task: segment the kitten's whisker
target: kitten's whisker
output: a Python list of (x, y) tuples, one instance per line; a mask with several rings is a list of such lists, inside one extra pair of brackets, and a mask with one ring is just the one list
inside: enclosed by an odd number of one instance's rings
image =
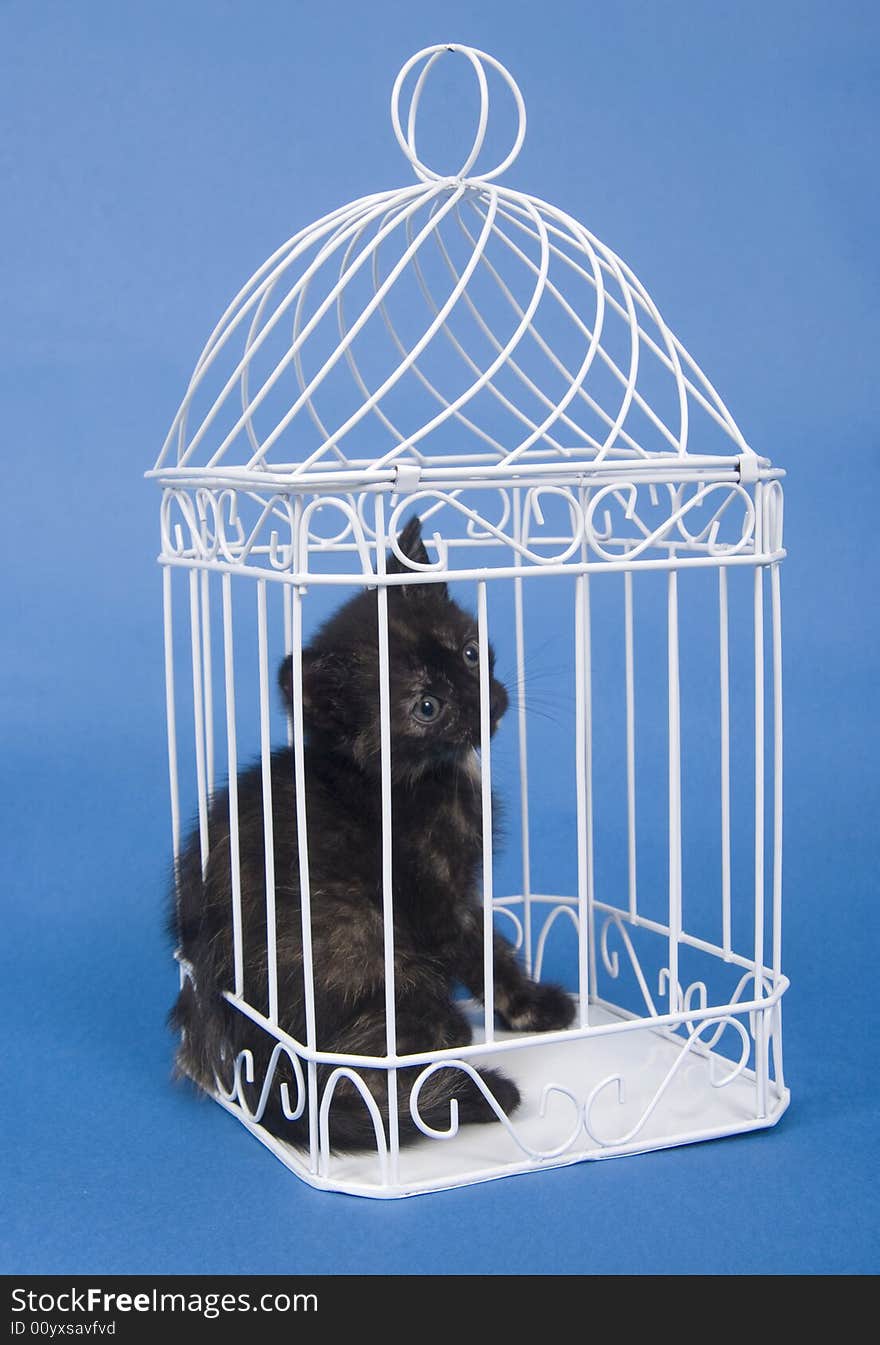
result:
[(505, 684), (554, 676), (563, 676), (570, 671), (564, 664), (542, 666), (537, 668), (526, 664), (521, 671), (512, 669), (506, 672), (503, 668), (496, 668), (496, 674)]
[(575, 696), (553, 696), (531, 695), (524, 692), (510, 697), (510, 709), (517, 710), (524, 709), (527, 713), (536, 708), (542, 708), (564, 709), (575, 705)]

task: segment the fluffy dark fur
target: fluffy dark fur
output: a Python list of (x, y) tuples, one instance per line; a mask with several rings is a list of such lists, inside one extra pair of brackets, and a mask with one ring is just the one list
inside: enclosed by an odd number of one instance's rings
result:
[[(474, 751), (480, 740), (479, 655), (475, 620), (451, 599), (444, 584), (430, 583), (389, 588), (394, 930), (397, 1041), (399, 1053), (422, 1052), (464, 1044), (472, 1037), (468, 1023), (452, 996), (456, 982), (483, 996), (482, 914), (477, 896), (482, 850), (480, 779)], [(377, 596), (365, 590), (328, 619), (303, 654), (303, 702), (316, 1030), (319, 1049), (349, 1054), (385, 1055)], [(234, 984), (228, 793), (217, 792), (209, 809), (210, 859), (202, 878), (197, 832), (183, 850), (177, 877), (179, 947), (194, 970), (171, 1014), (182, 1034), (177, 1066), (205, 1089), (213, 1090), (216, 1075), (229, 1087), (232, 1059), (245, 1048), (254, 1055), (254, 1083), (248, 1103), (254, 1108), (275, 1041), (221, 996)], [(280, 1026), (299, 1041), (306, 1037), (293, 754), (286, 748), (271, 757)], [(239, 775), (239, 829), (245, 1000), (265, 1013), (268, 1000), (263, 795), (259, 764)], [(527, 979), (507, 941), (494, 935), (495, 1008), (502, 1025), (530, 1032), (562, 1028), (573, 1020), (573, 1002), (559, 987)], [(447, 1127), (454, 1097), (461, 1122), (493, 1121), (496, 1116), (467, 1075), (448, 1068), (431, 1075), (420, 1093), (419, 1112), (431, 1126)], [(339, 1081), (330, 1114), (331, 1145), (341, 1151), (375, 1146), (372, 1123), (351, 1082)], [(289, 1063), (282, 1054), (262, 1125), (293, 1145), (307, 1143), (307, 1112), (292, 1122), (282, 1112), (278, 1084), (285, 1079), (296, 1097)], [(398, 1098), (401, 1143), (417, 1138), (408, 1100), (416, 1069), (400, 1071)], [(519, 1104), (519, 1090), (505, 1075), (486, 1069), (481, 1076), (507, 1114)], [(426, 563), (419, 519), (413, 519), (399, 539), (402, 554)], [(387, 1072), (361, 1071), (383, 1113), (387, 1114)], [(490, 676), (492, 732), (509, 704), (505, 688)], [(288, 707), (292, 702), (290, 658), (281, 667), (280, 682)], [(332, 1067), (317, 1069), (319, 1095)], [(389, 573), (405, 568), (389, 556)]]

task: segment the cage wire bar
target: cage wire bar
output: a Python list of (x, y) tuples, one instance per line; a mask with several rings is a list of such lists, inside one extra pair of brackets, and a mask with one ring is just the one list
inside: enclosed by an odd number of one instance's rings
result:
[[(755, 452), (629, 266), (565, 211), (495, 181), (515, 161), (526, 132), (525, 102), (511, 74), (488, 54), (454, 43), (427, 48), (407, 61), (392, 87), (391, 126), (418, 182), (365, 197), (330, 213), (285, 242), (238, 292), (208, 339), (150, 477), (160, 485), (168, 752), (174, 854), (180, 856), (184, 806), (192, 791), (180, 766), (191, 714), (194, 803), (203, 869), (209, 858), (209, 805), (225, 766), (228, 790), (234, 979), (225, 997), (275, 1044), (262, 1081), (244, 1052), (214, 1096), (291, 1169), (314, 1186), (376, 1196), (398, 1196), (560, 1164), (657, 1148), (774, 1125), (789, 1103), (782, 1068), (782, 639), (781, 635), (782, 471)], [(396, 1023), (388, 600), (395, 586), (449, 581), (475, 592), (480, 659), (480, 792), (483, 820), (482, 932), (485, 997), (469, 1046), (399, 1053)], [(320, 1050), (315, 1013), (302, 661), (304, 634), (315, 595), (366, 586), (377, 590), (386, 1051), (381, 1057)], [(534, 879), (543, 852), (529, 772), (537, 752), (529, 717), (529, 598), (571, 605), (571, 630), (558, 634), (575, 678), (569, 738), (574, 776), (575, 891), (546, 893)], [(292, 655), (293, 710), (287, 728), (295, 784), (306, 1040), (292, 1038), (280, 1024), (272, 806), (273, 674), (282, 655)], [(264, 819), (268, 1002), (245, 999), (238, 784), (243, 749), (235, 655), (252, 641), (247, 587), (254, 612)], [(596, 875), (595, 642), (608, 640), (592, 612), (591, 585), (616, 585), (622, 653), (624, 803), (616, 822), (625, 855), (619, 892)], [(718, 802), (693, 818), (683, 808), (683, 719), (692, 714), (682, 677), (681, 581), (690, 572), (713, 584), (713, 620), (701, 634), (715, 653)], [(645, 804), (638, 787), (648, 748), (639, 741), (641, 593), (650, 575), (665, 576), (665, 893), (662, 910), (649, 899), (658, 882), (638, 852)], [(512, 593), (520, 891), (496, 892), (488, 644), (501, 590)], [(575, 941), (574, 1024), (565, 1031), (518, 1033), (496, 1028), (492, 952), (495, 926), (515, 939), (526, 969), (537, 980), (562, 927)], [(462, 56), (476, 79), (479, 109), (473, 142), (456, 174), (436, 172), (417, 153), (417, 116), (431, 71), (447, 52)], [(459, 1129), (454, 1104), (445, 1131), (431, 1127), (418, 1111), (422, 1087), (437, 1069), (453, 1067), (475, 1080), (500, 1124)], [(717, 936), (690, 928), (682, 864), (698, 825), (718, 839)], [(353, 1156), (333, 1152), (331, 1100), (342, 1079), (357, 1089), (376, 1132), (375, 1153)], [(735, 655), (751, 647), (752, 839), (737, 807), (746, 727)], [(489, 131), (490, 85), (516, 113), (512, 146), (496, 165), (477, 171)], [(279, 1088), (286, 1116), (308, 1115), (308, 1149), (286, 1145), (259, 1125), (272, 1088)], [(475, 1069), (502, 1062), (523, 1090), (523, 1108), (509, 1118)], [(418, 1069), (409, 1110), (424, 1139), (401, 1148), (396, 1101), (401, 1068)], [(412, 512), (426, 525), (427, 564), (402, 554), (397, 539)], [(363, 1071), (380, 1069), (388, 1079), (387, 1116), (372, 1094)], [(754, 575), (749, 617), (733, 599), (738, 572)], [(282, 1056), (292, 1069), (297, 1095), (274, 1077)], [(189, 575), (186, 602), (175, 599), (177, 573)], [(216, 752), (215, 717), (225, 736), (225, 763)], [(249, 1107), (244, 1084), (261, 1089), (257, 1107)], [(751, 879), (742, 878), (745, 847), (751, 850)], [(617, 994), (627, 974), (634, 997)]]

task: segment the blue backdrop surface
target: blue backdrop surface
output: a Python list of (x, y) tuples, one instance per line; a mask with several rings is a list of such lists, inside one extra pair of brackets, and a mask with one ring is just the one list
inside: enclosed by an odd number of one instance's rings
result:
[[(2, 657), (5, 1054), (3, 1270), (22, 1272), (821, 1272), (878, 1270), (876, 1002), (877, 916), (877, 573), (871, 531), (878, 488), (876, 178), (873, 174), (878, 10), (869, 3), (569, 3), (565, 0), (307, 5), (285, 0), (93, 1), (86, 5), (15, 0), (0, 6), (3, 303), (2, 346), (6, 578), (2, 593)], [(530, 131), (509, 181), (567, 209), (628, 260), (727, 401), (752, 443), (788, 470), (784, 583), (786, 726), (786, 1064), (794, 1105), (774, 1132), (609, 1163), (581, 1165), (400, 1203), (376, 1203), (318, 1193), (295, 1181), (217, 1107), (199, 1104), (169, 1082), (171, 1043), (163, 1022), (176, 983), (161, 925), (168, 842), (156, 489), (144, 481), (205, 337), (242, 278), (300, 226), (355, 196), (410, 180), (386, 117), (391, 79), (412, 51), (441, 40), (467, 41), (500, 57), (522, 83)]]

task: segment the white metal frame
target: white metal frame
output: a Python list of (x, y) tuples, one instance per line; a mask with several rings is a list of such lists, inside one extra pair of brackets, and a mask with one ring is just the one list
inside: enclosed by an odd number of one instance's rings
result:
[[(175, 854), (181, 846), (175, 575), (186, 576), (197, 802), (203, 862), (207, 859), (207, 808), (218, 774), (213, 725), (225, 723), (234, 895), (235, 979), (227, 998), (277, 1042), (262, 1101), (281, 1053), (292, 1061), (310, 1123), (309, 1152), (294, 1151), (263, 1131), (243, 1100), (240, 1059), (232, 1092), (217, 1097), (286, 1164), (315, 1186), (388, 1196), (773, 1125), (788, 1103), (781, 1057), (782, 736), (780, 564), (783, 560), (781, 472), (749, 447), (726, 407), (626, 263), (565, 212), (495, 181), (520, 151), (527, 123), (522, 95), (505, 67), (475, 48), (441, 44), (416, 54), (399, 72), (392, 94), (392, 126), (418, 182), (360, 199), (295, 234), (255, 273), (227, 308), (199, 359), (152, 476), (160, 485), (170, 777)], [(448, 580), (475, 583), (481, 660), (486, 1005), (472, 1046), (398, 1056), (394, 1020), (387, 596), (392, 585)], [(301, 689), (304, 607), (313, 588), (360, 584), (379, 587), (387, 1050), (383, 1058), (326, 1054), (315, 1040)], [(268, 793), (274, 648), (293, 654), (293, 725), (307, 1010), (306, 1041), (292, 1040), (278, 1026), (270, 808), (265, 809), (270, 983), (268, 1013), (243, 1000), (236, 782), (242, 748), (236, 731), (234, 602), (256, 601), (264, 790)], [(577, 891), (558, 895), (533, 891), (529, 783), (526, 585), (566, 585), (571, 593), (576, 695), (572, 726), (577, 812)], [(683, 906), (679, 576), (693, 569), (717, 590), (718, 712), (721, 853), (718, 940), (691, 933)], [(666, 574), (668, 893), (664, 919), (644, 913), (638, 888), (635, 635), (641, 574)], [(591, 585), (619, 575), (624, 642), (627, 890), (623, 899), (595, 891)], [(488, 644), (490, 594), (497, 584), (514, 586), (522, 891), (498, 895), (492, 885)], [(566, 1032), (524, 1036), (496, 1032), (491, 994), (493, 921), (498, 915), (516, 936), (528, 969), (540, 978), (549, 931), (560, 922), (577, 938), (577, 1023)], [(520, 1064), (532, 1110), (480, 1130), (479, 1145), (451, 1118), (448, 1132), (433, 1131), (417, 1114), (420, 1083), (450, 1061), (473, 1077), (476, 1060)], [(473, 143), (457, 174), (439, 175), (417, 153), (417, 115), (429, 74), (446, 51), (462, 54), (476, 77), (480, 109)], [(753, 863), (749, 899), (732, 883), (731, 743), (747, 729), (731, 719), (730, 658), (746, 639), (753, 653)], [(333, 1088), (341, 1076), (355, 1080), (376, 1128), (377, 1154), (355, 1160), (333, 1155), (328, 1117)], [(412, 1150), (400, 1151), (394, 1107), (388, 1129), (358, 1071), (386, 1068), (392, 1089), (401, 1066), (423, 1066), (411, 1113), (427, 1138)], [(513, 145), (501, 164), (476, 172), (488, 129), (490, 80), (514, 103)], [(425, 519), (429, 564), (402, 557), (397, 542), (404, 514), (413, 510)], [(731, 618), (728, 585), (740, 570), (754, 575), (750, 630)], [(695, 950), (735, 980), (681, 982), (682, 950)], [(600, 978), (616, 980), (628, 967), (643, 1005), (637, 1014), (600, 993)], [(659, 939), (665, 949), (655, 998), (635, 945), (635, 937)], [(318, 1061), (337, 1067), (321, 1099), (315, 1087)], [(754, 933), (747, 948), (736, 937), (740, 910)], [(385, 573), (386, 550), (405, 563), (403, 573)], [(452, 391), (434, 381), (454, 367)], [(210, 626), (222, 621), (222, 657)], [(498, 1152), (486, 1162), (486, 1131)]]

